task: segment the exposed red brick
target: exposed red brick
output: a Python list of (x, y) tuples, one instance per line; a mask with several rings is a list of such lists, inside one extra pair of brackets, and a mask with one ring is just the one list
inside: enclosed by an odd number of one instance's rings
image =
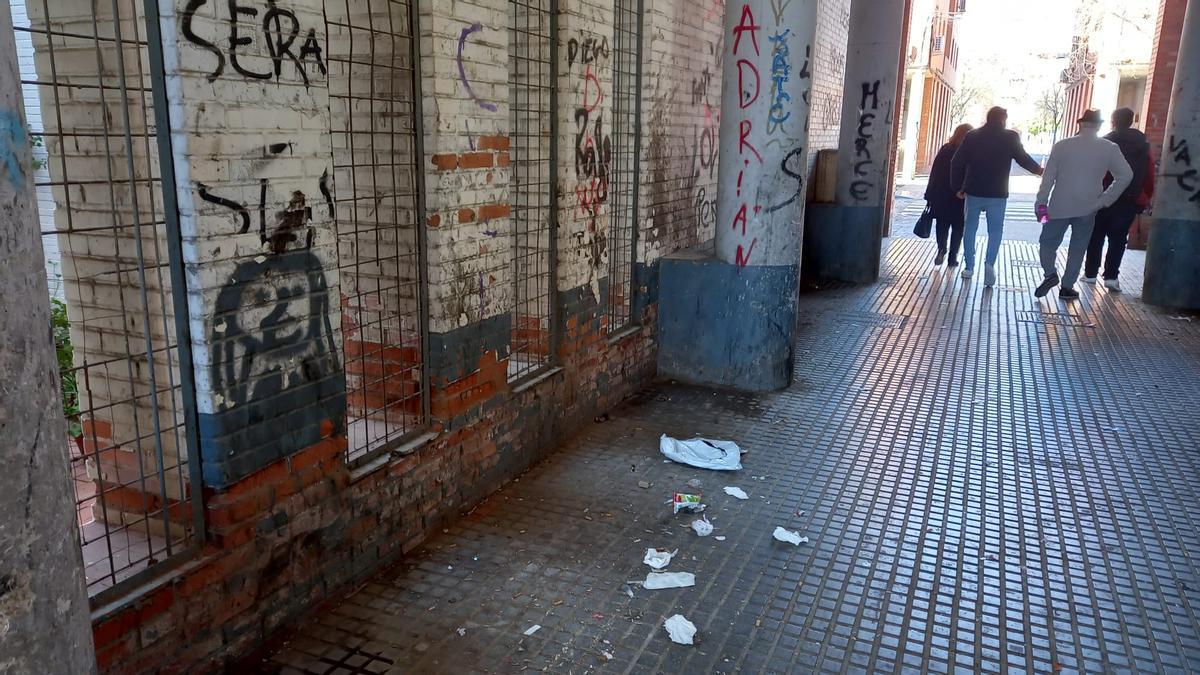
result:
[(432, 156), (431, 160), (434, 166), (439, 170), (443, 171), (448, 170), (452, 170), (458, 167), (458, 156), (454, 154), (437, 154)]
[(508, 151), (510, 142), (508, 136), (481, 136), (478, 141), (477, 147), (481, 150), (497, 150)]
[(510, 206), (507, 204), (490, 204), (479, 207), (479, 216), (481, 221), (486, 221), (497, 218), (507, 217), (510, 213)]
[(465, 153), (459, 156), (458, 165), (461, 168), (466, 169), (489, 168), (493, 166), (493, 157), (491, 153), (481, 152), (472, 152), (470, 153)]
[(502, 167), (506, 167), (510, 165), (510, 157), (508, 152), (503, 152), (496, 155), (496, 166)]
[(440, 224), (441, 219), (440, 215), (435, 213), (428, 217), (428, 223), (429, 227), (433, 228), (437, 228)]
[(475, 221), (475, 212), (469, 208), (464, 208), (458, 210), (458, 223), (469, 223)]

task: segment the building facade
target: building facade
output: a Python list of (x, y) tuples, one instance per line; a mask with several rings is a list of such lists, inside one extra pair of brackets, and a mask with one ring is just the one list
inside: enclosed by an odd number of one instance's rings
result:
[(914, 3), (908, 43), (905, 104), (901, 122), (900, 171), (904, 177), (927, 173), (937, 152), (948, 136), (952, 123), (950, 105), (958, 80), (959, 44), (955, 28), (956, 17), (965, 10), (965, 2), (961, 0), (934, 0)]

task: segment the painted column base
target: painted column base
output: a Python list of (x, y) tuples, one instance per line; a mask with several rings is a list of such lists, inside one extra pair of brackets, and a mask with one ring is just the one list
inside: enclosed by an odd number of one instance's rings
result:
[(659, 335), (658, 368), (660, 375), (689, 383), (751, 391), (773, 391), (787, 388), (792, 380), (797, 314), (798, 272), (796, 266), (758, 266), (738, 267), (717, 259), (707, 250), (692, 249), (661, 259), (659, 273)]
[(1143, 293), (1143, 300), (1150, 304), (1179, 309), (1200, 309), (1200, 221), (1156, 218), (1151, 227), (1147, 252)]
[(829, 204), (811, 204), (806, 207), (802, 268), (805, 282), (819, 284), (831, 282), (872, 283), (878, 279), (881, 257), (883, 211), (881, 207), (851, 207)]

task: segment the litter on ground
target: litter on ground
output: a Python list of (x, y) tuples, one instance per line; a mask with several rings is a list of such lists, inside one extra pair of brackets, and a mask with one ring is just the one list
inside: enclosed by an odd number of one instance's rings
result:
[(727, 537), (723, 536), (715, 536), (714, 539), (718, 541), (725, 541)]
[(692, 522), (691, 526), (698, 536), (702, 537), (710, 535), (713, 531), (713, 527), (709, 521), (705, 518), (701, 518)]
[(727, 486), (723, 488), (725, 494), (741, 500), (746, 500), (750, 497), (741, 488)]
[(649, 572), (643, 584), (643, 588), (647, 590), (655, 590), (673, 588), (691, 587), (695, 585), (695, 574), (683, 572), (667, 573)]
[(530, 636), (537, 632), (542, 627), (538, 624), (534, 624), (534, 625), (527, 629), (524, 633), (525, 636)]
[(673, 507), (673, 513), (678, 513), (681, 511), (686, 511), (692, 513), (698, 513), (702, 512), (706, 509), (706, 505), (701, 503), (702, 495), (697, 494), (673, 493), (672, 503)]
[(647, 548), (643, 562), (652, 568), (657, 570), (666, 567), (670, 562), (673, 556), (678, 553), (678, 549), (672, 552), (665, 549)]
[(700, 468), (719, 470), (741, 470), (742, 466), (740, 461), (741, 451), (737, 444), (730, 441), (711, 440), (698, 438), (683, 441), (672, 438), (664, 434), (660, 440), (660, 452), (670, 460)]
[(459, 627), (456, 632), (460, 636), (465, 636), (467, 630), (463, 627)]
[(677, 644), (694, 645), (693, 639), (697, 631), (696, 626), (681, 615), (676, 614), (666, 620), (664, 626), (668, 633), (671, 640)]
[(786, 529), (780, 526), (777, 526), (773, 533), (774, 539), (796, 545), (809, 542), (808, 537), (802, 537), (797, 533)]

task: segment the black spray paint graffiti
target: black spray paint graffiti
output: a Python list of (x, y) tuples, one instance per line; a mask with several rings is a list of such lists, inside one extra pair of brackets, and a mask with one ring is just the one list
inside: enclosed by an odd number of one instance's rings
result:
[(581, 40), (572, 37), (568, 42), (568, 68), (576, 63), (584, 65), (595, 63), (601, 60), (607, 60), (610, 56), (610, 49), (606, 37), (600, 38), (588, 37)]
[[(214, 350), (211, 374), (213, 391), (224, 397), (224, 409), (253, 402), (286, 406), (293, 409), (327, 403), (330, 397), (322, 395), (317, 383), (340, 372), (329, 314), (329, 290), (320, 260), (309, 250), (240, 263), (218, 296), (212, 339)], [(339, 422), (337, 410), (329, 413), (335, 423)], [(283, 394), (290, 394), (303, 398), (296, 400)]]
[[(273, 62), (273, 72), (254, 72), (240, 63), (239, 56), (256, 54), (252, 47), (255, 43), (254, 34), (240, 32), (247, 17), (253, 19), (259, 15), (259, 8), (239, 4), (239, 0), (228, 0), (228, 38), (226, 42), (229, 63), (236, 72), (247, 78), (264, 80), (281, 77), (285, 61), (292, 63), (307, 87), (309, 83), (308, 61), (312, 61), (320, 75), (327, 75), (327, 70), (323, 58), (322, 48), (315, 29), (310, 28), (300, 42), (301, 27), (298, 19), (292, 11), (278, 7), (275, 0), (267, 0), (267, 9), (262, 15), (261, 38)], [(227, 53), (211, 41), (196, 34), (193, 25), (196, 12), (207, 4), (210, 0), (189, 0), (182, 17), (182, 30), (184, 37), (194, 44), (212, 53), (217, 58), (217, 64), (207, 77), (210, 82), (223, 75)]]
[(1168, 147), (1173, 163), (1181, 167), (1179, 171), (1162, 174), (1166, 178), (1174, 178), (1180, 188), (1186, 193), (1191, 193), (1191, 197), (1187, 201), (1200, 203), (1200, 171), (1194, 166), (1188, 140), (1183, 138), (1178, 139), (1172, 134), (1168, 140)]
[(780, 169), (783, 174), (795, 180), (796, 188), (793, 194), (783, 201), (766, 209), (766, 213), (774, 213), (794, 203), (801, 198), (803, 192), (805, 165), (806, 158), (802, 147), (797, 147), (787, 153), (780, 164)]
[(696, 105), (702, 103), (708, 106), (708, 91), (712, 78), (710, 71), (705, 66), (699, 78), (692, 78), (691, 95), (691, 104)]
[(602, 86), (592, 66), (609, 57), (610, 52), (607, 40), (589, 37), (582, 40), (572, 38), (568, 43), (568, 69), (577, 62), (584, 65), (581, 101), (574, 114), (576, 129), (575, 145), (576, 201), (575, 217), (583, 216), (588, 222), (588, 231), (598, 232), (597, 224), (602, 204), (607, 203), (612, 157), (612, 140), (610, 131), (605, 130), (602, 114), (599, 109), (604, 97)]
[[(298, 241), (297, 233), (312, 221), (312, 207), (306, 204), (307, 198), (303, 192), (293, 191), (285, 208), (275, 213), (275, 224), (268, 235), (267, 210), (269, 180), (262, 177), (259, 181), (259, 197), (257, 207), (260, 242), (270, 245), (270, 251), (274, 254), (281, 254), (288, 250), (289, 245)], [(251, 223), (251, 215), (247, 206), (236, 201), (213, 194), (206, 184), (198, 183), (198, 193), (204, 201), (222, 206), (236, 212), (241, 224), (237, 234), (248, 233)], [(264, 149), (264, 158), (252, 164), (253, 169), (261, 166), (292, 147), (289, 143), (275, 143)], [(317, 185), (332, 218), (334, 211), (334, 206), (329, 183), (329, 173), (324, 171)], [(310, 227), (306, 232), (304, 249), (311, 249), (314, 232)]]
[(849, 190), (853, 199), (860, 202), (868, 199), (874, 184), (863, 177), (869, 176), (874, 160), (868, 146), (874, 135), (872, 128), (877, 115), (870, 111), (878, 110), (879, 105), (878, 94), (881, 83), (879, 79), (871, 83), (863, 82), (854, 149), (854, 175), (858, 177), (851, 183)]

